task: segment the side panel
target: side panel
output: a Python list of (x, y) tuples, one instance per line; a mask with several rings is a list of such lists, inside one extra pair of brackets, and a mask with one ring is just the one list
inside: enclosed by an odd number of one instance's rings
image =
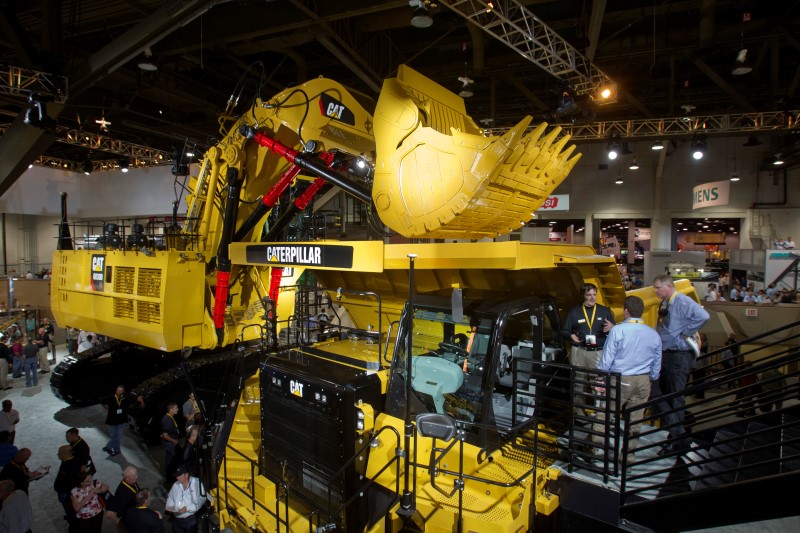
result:
[(206, 324), (205, 303), (205, 265), (190, 253), (176, 252), (158, 252), (147, 254), (108, 250), (79, 250), (75, 251), (57, 251), (54, 255), (54, 268), (51, 303), (56, 320), (59, 324), (97, 332), (125, 341), (165, 351), (179, 350), (185, 346), (214, 347), (208, 343), (217, 341)]

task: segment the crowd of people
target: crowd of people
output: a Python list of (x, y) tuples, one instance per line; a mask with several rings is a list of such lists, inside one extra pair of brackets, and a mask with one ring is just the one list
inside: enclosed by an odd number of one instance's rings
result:
[[(100, 533), (105, 519), (112, 521), (121, 531), (129, 533), (157, 533), (165, 531), (164, 515), (169, 515), (173, 533), (197, 533), (199, 516), (210, 506), (211, 498), (199, 479), (191, 473), (195, 461), (194, 450), (204, 424), (198, 403), (191, 394), (181, 409), (188, 423), (179, 425), (175, 417), (178, 413), (177, 404), (170, 404), (166, 418), (171, 416), (178, 430), (171, 452), (167, 450), (165, 482), (168, 492), (162, 510), (155, 509), (152, 489), (139, 484), (139, 470), (136, 465), (128, 464), (122, 469), (122, 478), (115, 489), (97, 476), (98, 471), (89, 445), (82, 437), (78, 428), (69, 428), (65, 434), (65, 444), (58, 448), (57, 455), (60, 462), (53, 480), (54, 499), (63, 510), (65, 529), (70, 533)], [(28, 496), (30, 484), (43, 478), (50, 472), (50, 467), (29, 468), (32, 452), (29, 447), (18, 447), (15, 443), (16, 429), (22, 420), (11, 400), (5, 399), (0, 414), (0, 532), (31, 532), (33, 521), (33, 510)], [(111, 458), (121, 453), (121, 438), (132, 401), (120, 384), (103, 403), (110, 438), (103, 450)], [(141, 397), (132, 402), (142, 402)]]
[(787, 287), (777, 288), (775, 283), (769, 283), (765, 289), (756, 289), (754, 281), (747, 284), (736, 279), (730, 284), (728, 274), (723, 274), (720, 278), (718, 283), (708, 283), (704, 300), (712, 302), (721, 301), (740, 302), (754, 304), (800, 303), (800, 293)]

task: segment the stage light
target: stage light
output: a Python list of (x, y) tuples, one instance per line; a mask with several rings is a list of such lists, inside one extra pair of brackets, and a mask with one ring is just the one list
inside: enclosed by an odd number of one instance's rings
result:
[(704, 157), (707, 145), (706, 141), (704, 137), (698, 137), (693, 139), (691, 143), (692, 151), (692, 156), (695, 160), (699, 160)]

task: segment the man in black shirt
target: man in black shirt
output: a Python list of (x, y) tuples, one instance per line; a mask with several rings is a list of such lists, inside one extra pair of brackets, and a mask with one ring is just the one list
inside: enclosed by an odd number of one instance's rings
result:
[(64, 508), (67, 521), (70, 526), (70, 531), (74, 530), (76, 518), (75, 511), (72, 507), (70, 496), (70, 491), (77, 485), (77, 481), (80, 474), (81, 466), (72, 454), (72, 448), (68, 445), (64, 445), (58, 448), (58, 456), (61, 461), (54, 483), (54, 490), (56, 491), (58, 500)]
[(125, 521), (128, 533), (164, 533), (165, 530), (161, 515), (148, 507), (150, 502), (150, 490), (144, 489), (136, 494), (135, 499), (136, 505), (128, 510), (125, 516)]
[(178, 457), (177, 450), (179, 444), (180, 432), (178, 424), (175, 418), (178, 412), (178, 407), (176, 402), (170, 402), (167, 406), (167, 412), (162, 419), (161, 424), (161, 438), (165, 448), (165, 479), (169, 482), (173, 477), (173, 472), (177, 465), (176, 457)]
[(70, 428), (66, 433), (66, 439), (72, 449), (72, 453), (81, 468), (92, 475), (96, 474), (96, 469), (90, 455), (90, 449), (88, 445), (80, 436), (78, 428)]
[[(135, 498), (140, 491), (138, 483), (138, 472), (136, 467), (128, 464), (123, 471), (123, 477), (114, 494), (114, 498), (107, 516), (117, 523), (121, 520), (125, 526), (128, 526), (126, 515), (128, 510), (134, 508), (137, 504)], [(127, 531), (131, 531), (129, 527)]]
[(107, 411), (105, 423), (109, 426), (110, 432), (110, 439), (103, 449), (112, 456), (117, 455), (121, 450), (121, 439), (124, 428), (128, 418), (129, 401), (125, 394), (125, 389), (123, 385), (118, 385), (115, 390), (115, 394), (102, 403)]
[[(574, 307), (568, 312), (561, 333), (565, 340), (571, 342), (570, 364), (574, 366), (596, 370), (598, 367), (607, 335), (615, 323), (614, 315), (609, 308), (597, 303), (597, 286), (591, 283), (586, 283), (581, 288), (582, 304)], [(585, 372), (576, 372), (576, 379), (574, 391), (576, 409), (579, 415), (586, 415), (583, 407), (593, 407), (592, 399), (583, 395), (591, 391), (590, 380)]]
[(45, 374), (49, 372), (50, 368), (48, 356), (48, 350), (51, 340), (49, 335), (43, 327), (39, 327), (38, 334), (36, 339), (36, 343), (38, 346), (38, 355), (41, 374)]

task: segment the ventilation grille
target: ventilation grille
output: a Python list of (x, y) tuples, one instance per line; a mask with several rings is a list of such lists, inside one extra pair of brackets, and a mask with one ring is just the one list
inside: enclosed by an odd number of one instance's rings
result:
[(137, 301), (137, 322), (144, 323), (159, 324), (161, 323), (160, 314), (160, 303), (154, 302), (149, 302)]
[(134, 305), (133, 300), (124, 298), (113, 298), (113, 315), (115, 318), (134, 319)]
[(134, 290), (135, 273), (135, 269), (131, 267), (118, 267), (115, 268), (114, 287), (114, 292), (129, 294), (133, 294)]
[(138, 276), (138, 295), (156, 298), (160, 298), (161, 277), (162, 273), (162, 269), (140, 268)]

